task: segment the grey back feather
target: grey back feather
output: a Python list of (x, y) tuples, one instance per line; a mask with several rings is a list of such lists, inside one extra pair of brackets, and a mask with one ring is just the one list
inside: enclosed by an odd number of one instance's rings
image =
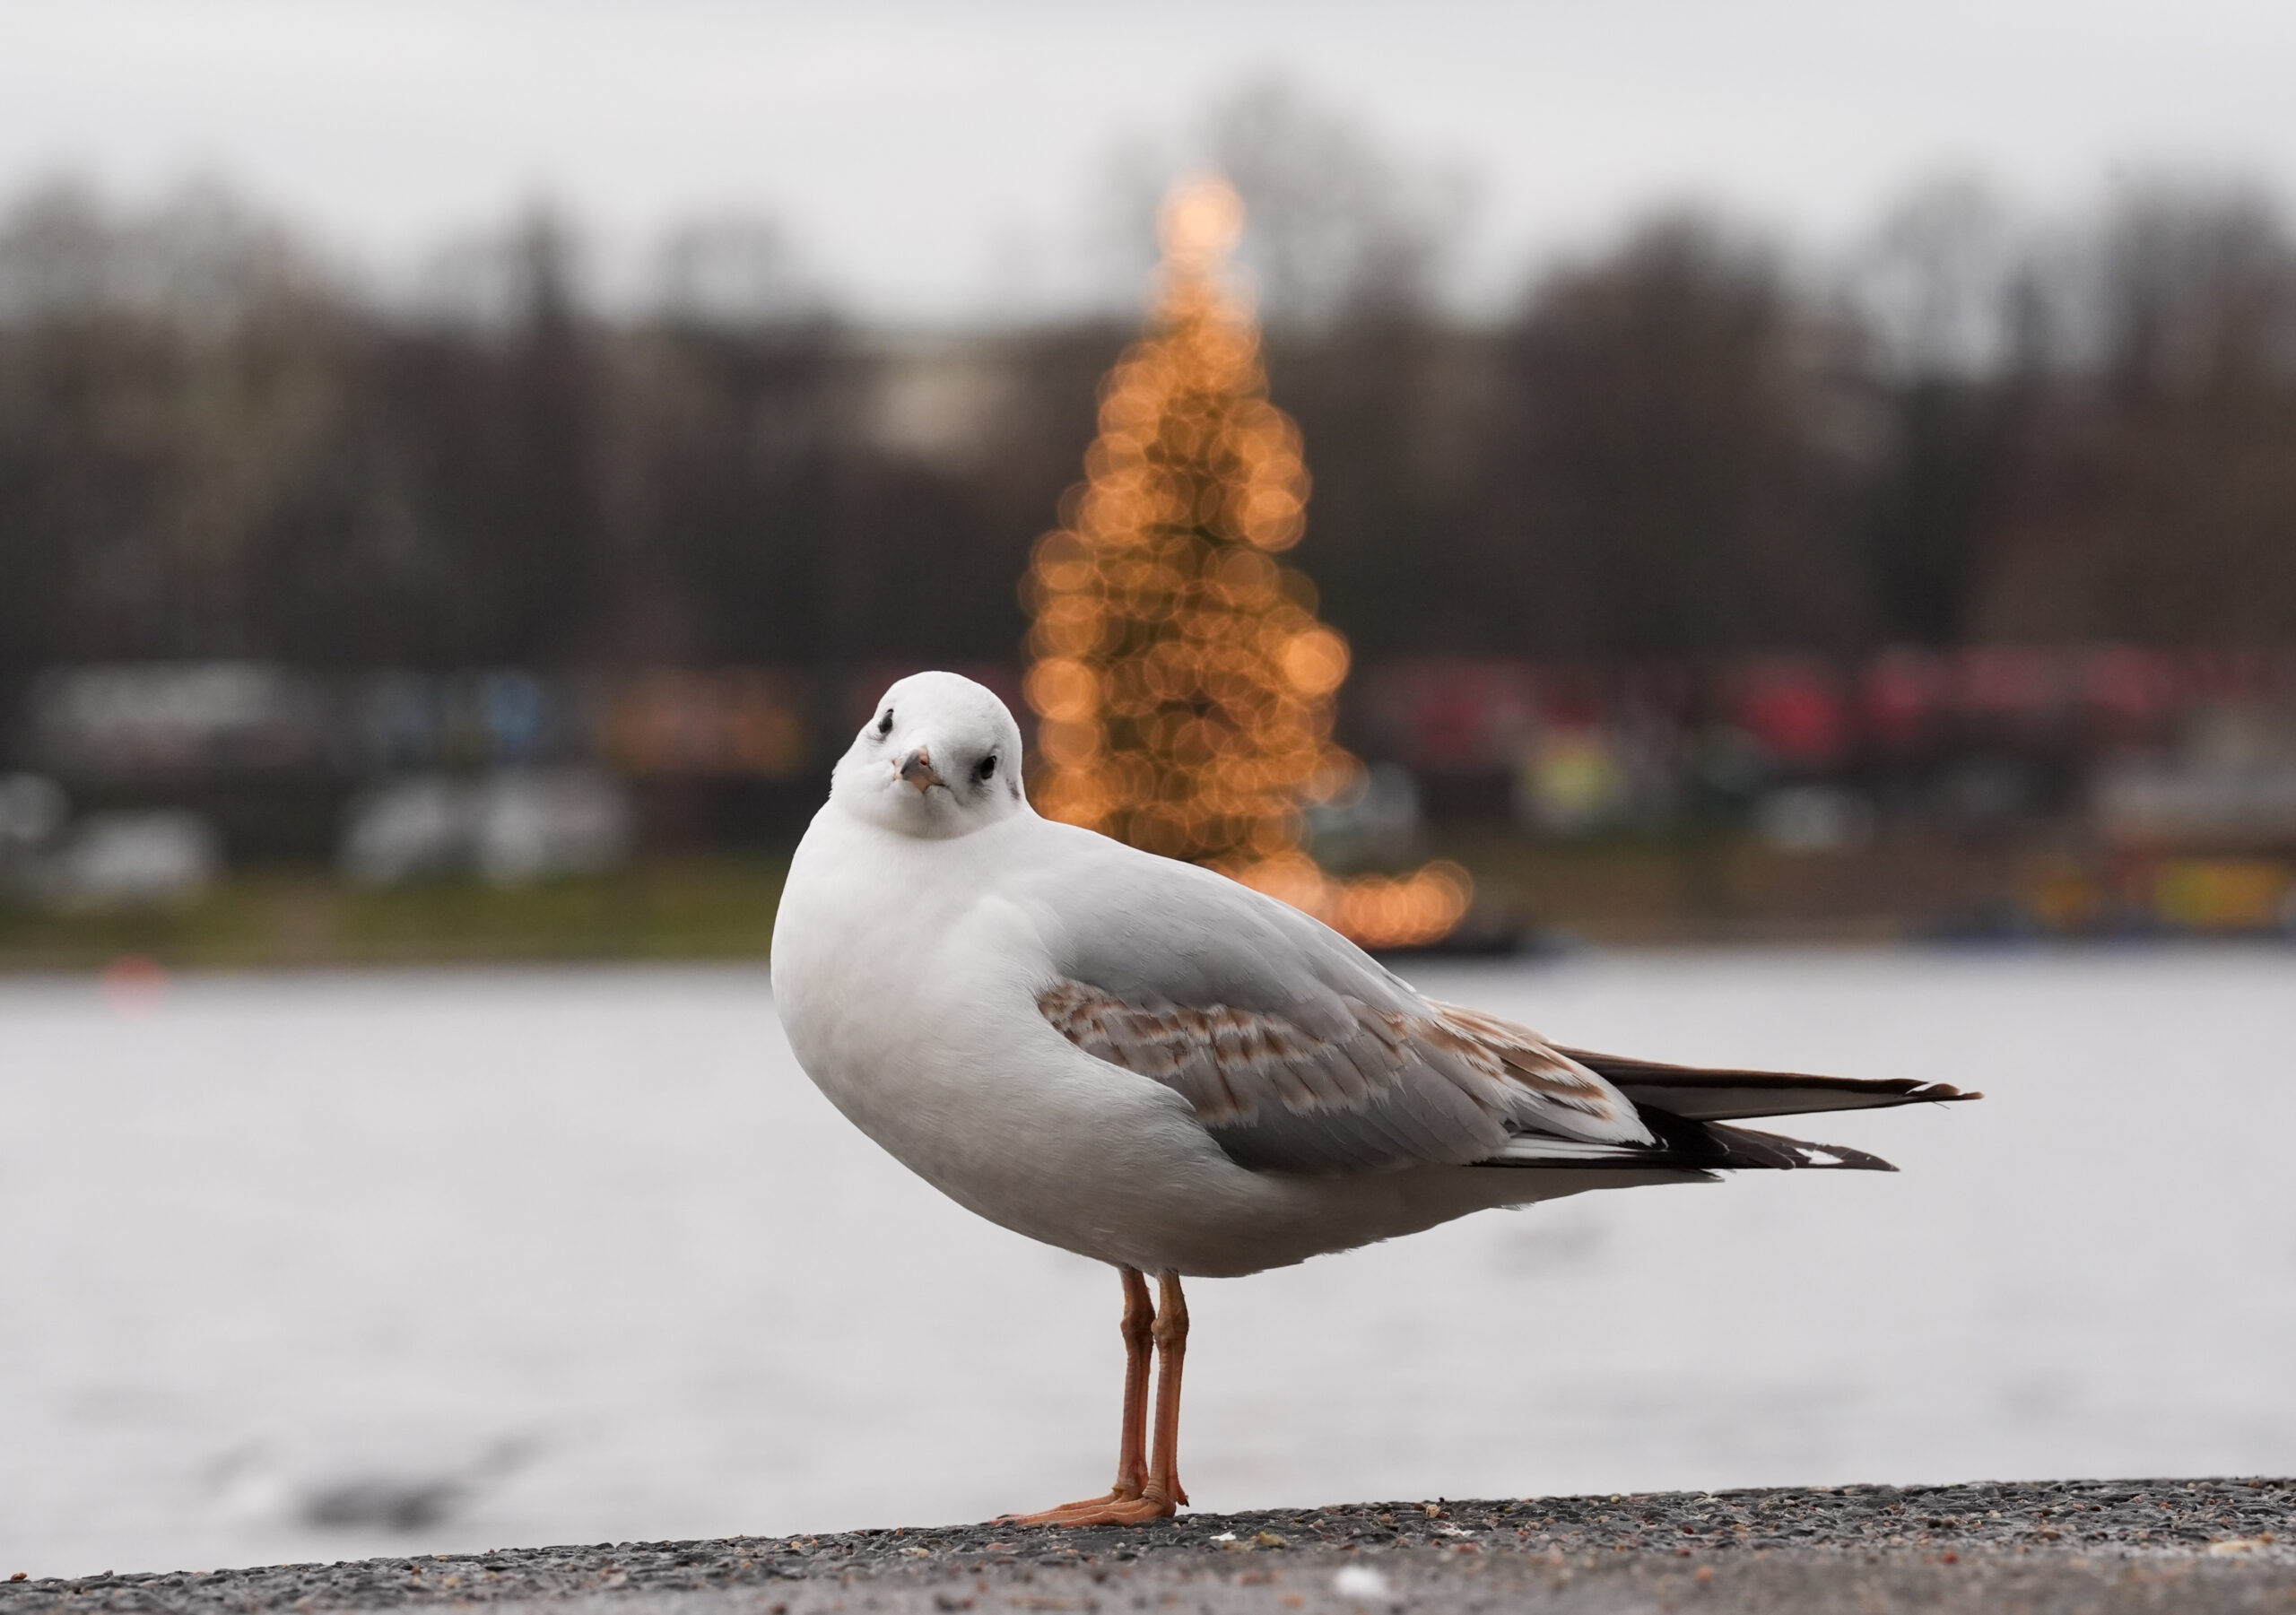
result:
[(1326, 1175), (1489, 1160), (1524, 1131), (1600, 1142), (1648, 1142), (1651, 1136), (1631, 1103), (1612, 1085), (1524, 1027), (1427, 1000), (1346, 940), (1305, 914), (1218, 874), (1102, 842), (1104, 849), (1043, 872), (1057, 888), (1039, 908), (1055, 973), (1037, 994), (1044, 1017), (1081, 1050), (1176, 1090), (1231, 1158), (1257, 1169)]

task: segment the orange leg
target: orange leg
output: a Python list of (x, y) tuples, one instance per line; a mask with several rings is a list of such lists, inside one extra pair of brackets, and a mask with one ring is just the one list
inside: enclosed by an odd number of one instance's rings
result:
[(1127, 1267), (1121, 1270), (1126, 1305), (1120, 1326), (1127, 1355), (1118, 1470), (1111, 1498), (1127, 1498), (1141, 1496), (1148, 1476), (1147, 1425), (1151, 1350), (1156, 1314), (1141, 1272)]
[(1190, 1320), (1178, 1272), (1168, 1270), (1160, 1275), (1161, 1303), (1152, 1329), (1160, 1360), (1153, 1452), (1153, 1469), (1143, 1493), (1144, 1499), (1162, 1502), (1167, 1515), (1189, 1500), (1177, 1474), (1177, 1452), (1183, 1368)]
[[(1004, 1516), (1004, 1521), (1018, 1524), (1087, 1525), (1138, 1523), (1170, 1516), (1186, 1498), (1175, 1474), (1180, 1364), (1185, 1351), (1187, 1315), (1176, 1273), (1160, 1274), (1163, 1302), (1161, 1314), (1152, 1305), (1142, 1273), (1127, 1267), (1120, 1269), (1126, 1296), (1122, 1328), (1126, 1351), (1126, 1375), (1116, 1486), (1107, 1495), (1024, 1516)], [(1145, 1463), (1149, 1355), (1152, 1341), (1162, 1359), (1158, 1386), (1153, 1470)]]

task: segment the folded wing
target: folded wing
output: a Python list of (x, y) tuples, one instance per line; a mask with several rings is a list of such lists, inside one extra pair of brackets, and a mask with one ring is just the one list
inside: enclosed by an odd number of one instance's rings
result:
[(1087, 983), (1064, 977), (1040, 991), (1037, 1005), (1047, 1020), (1083, 1051), (1177, 1090), (1224, 1150), (1244, 1166), (1270, 1170), (1331, 1173), (1432, 1164), (1465, 1165), (1492, 1158), (1525, 1133), (1600, 1149), (1654, 1144), (1657, 1137), (1617, 1089), (1519, 1028), (1422, 1000), (1416, 1007), (1387, 1007), (1344, 997), (1336, 1018), (1319, 1013), (1315, 1020), (1221, 1003), (1186, 1003), (1118, 995)]
[(1422, 996), (1344, 938), (1298, 910), (1219, 875), (1076, 832), (1067, 858), (1048, 858), (1039, 871), (1046, 894), (1035, 907), (1053, 973), (1035, 989), (1037, 1007), (1048, 1023), (1084, 1053), (1175, 1090), (1230, 1157), (1254, 1169), (1314, 1174), (1369, 1172), (1425, 1165), (1710, 1169), (1805, 1167), (1890, 1169), (1877, 1157), (1720, 1124), (1731, 1119), (1975, 1097), (1942, 1085), (1680, 1067), (1560, 1048), (1525, 1026)]

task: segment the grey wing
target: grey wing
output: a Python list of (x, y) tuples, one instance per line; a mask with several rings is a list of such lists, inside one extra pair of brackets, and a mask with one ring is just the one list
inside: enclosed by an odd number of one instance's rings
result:
[(1231, 1157), (1257, 1169), (1334, 1174), (1491, 1160), (1526, 1133), (1598, 1145), (1648, 1144), (1653, 1138), (1631, 1103), (1605, 1079), (1520, 1026), (1425, 999), (1351, 943), (1308, 916), (1220, 875), (1109, 845), (1109, 853), (1062, 869), (1042, 900), (1054, 975), (1037, 994), (1044, 1018), (1083, 1051), (1173, 1088)]

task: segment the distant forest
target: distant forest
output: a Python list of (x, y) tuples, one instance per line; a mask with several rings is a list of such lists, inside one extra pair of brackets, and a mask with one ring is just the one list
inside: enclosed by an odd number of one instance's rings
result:
[[(1361, 156), (1347, 185), (1265, 155), (1297, 148), (1244, 129), (1232, 172), (1253, 205), (1273, 395), (1302, 426), (1314, 490), (1300, 561), (1361, 656), (1499, 655), (1594, 660), (2070, 638), (2179, 644), (2296, 642), (2296, 254), (2287, 221), (2255, 194), (2196, 185), (2131, 186), (2096, 217), (2048, 230), (2021, 221), (1971, 186), (1936, 186), (1910, 199), (1854, 261), (1817, 271), (1756, 232), (1704, 214), (1667, 214), (1536, 277), (1504, 317), (1465, 321), (1437, 293), (1446, 225), (1403, 204), (1412, 187)], [(570, 228), (542, 214), (503, 230), (459, 298), (378, 297), (319, 269), (289, 230), (212, 192), (130, 213), (63, 186), (22, 200), (0, 221), (0, 680), (67, 662), (230, 657), (343, 668), (1014, 661), (1025, 630), (1014, 586), (1092, 435), (1096, 384), (1133, 331), (1118, 319), (918, 339), (864, 327), (777, 281), (770, 239), (730, 227), (677, 243), (658, 299), (608, 312), (580, 296)]]

